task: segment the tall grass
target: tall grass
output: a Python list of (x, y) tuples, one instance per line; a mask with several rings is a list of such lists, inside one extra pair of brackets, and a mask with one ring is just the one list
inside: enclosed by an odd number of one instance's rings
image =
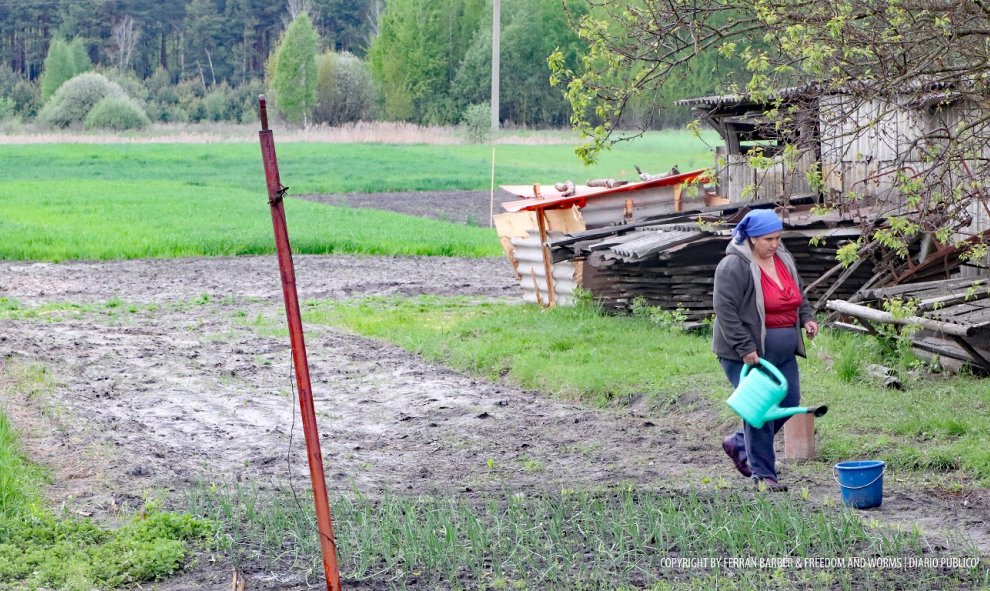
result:
[(33, 488), (29, 478), (27, 469), (21, 455), (17, 452), (15, 436), (6, 415), (0, 412), (0, 519), (6, 519), (21, 511), (32, 497)]
[[(507, 379), (522, 387), (602, 406), (642, 395), (659, 410), (676, 401), (678, 413), (699, 405), (708, 412), (711, 428), (726, 428), (737, 421), (723, 402), (731, 389), (710, 350), (710, 338), (682, 333), (656, 324), (649, 316), (607, 317), (586, 306), (543, 310), (535, 306), (473, 301), (461, 298), (420, 297), (415, 299), (373, 298), (347, 302), (320, 301), (307, 303), (303, 311), (308, 322), (339, 325), (369, 336), (385, 339), (440, 363), (492, 379)], [(982, 378), (904, 373), (905, 390), (890, 390), (869, 378), (864, 366), (883, 361), (879, 347), (868, 337), (826, 331), (809, 346), (809, 359), (801, 361), (803, 403), (810, 406), (826, 403), (832, 410), (817, 423), (820, 462), (872, 458), (886, 460), (892, 470), (946, 473), (990, 485), (990, 451), (984, 443), (990, 438), (990, 390)]]
[[(760, 566), (760, 560), (799, 564), (801, 558), (870, 557), (918, 557), (930, 550), (920, 534), (869, 529), (851, 512), (825, 508), (795, 499), (713, 492), (623, 491), (569, 491), (539, 496), (511, 493), (462, 498), (448, 497), (405, 498), (389, 494), (374, 499), (355, 493), (331, 499), (342, 574), (345, 581), (400, 588), (559, 589), (626, 589), (711, 588), (713, 576), (726, 582), (719, 589), (810, 588), (931, 589), (935, 584), (947, 588), (978, 581), (987, 574), (974, 566), (954, 571), (899, 571), (853, 568), (822, 570)], [(302, 561), (315, 567), (319, 557), (311, 499), (293, 496), (284, 488), (263, 496), (251, 485), (202, 485), (187, 493), (188, 511), (225, 524), (228, 544), (246, 560), (261, 560), (281, 568), (292, 568)]]

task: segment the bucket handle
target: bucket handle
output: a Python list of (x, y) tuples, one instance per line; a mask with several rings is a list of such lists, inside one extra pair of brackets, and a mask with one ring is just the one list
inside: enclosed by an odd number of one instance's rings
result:
[(883, 476), (886, 469), (886, 464), (881, 469), (880, 474), (870, 482), (866, 484), (859, 486), (851, 486), (843, 484), (839, 479), (838, 474), (838, 469), (835, 467), (833, 467), (833, 477), (840, 487), (850, 490), (858, 490), (866, 488), (871, 486), (877, 482)]
[[(758, 365), (763, 367), (768, 375), (776, 380), (778, 384), (787, 385), (787, 379), (773, 364), (764, 358), (760, 358)], [(748, 364), (744, 364), (740, 372), (740, 382), (747, 376), (750, 371), (756, 367)]]

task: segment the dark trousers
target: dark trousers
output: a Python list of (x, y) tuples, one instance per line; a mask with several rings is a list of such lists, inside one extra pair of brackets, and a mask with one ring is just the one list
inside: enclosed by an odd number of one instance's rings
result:
[[(743, 427), (733, 435), (733, 443), (738, 449), (743, 447), (754, 477), (768, 477), (777, 480), (777, 473), (775, 467), (774, 436), (783, 426), (787, 418), (766, 422), (763, 427), (758, 429), (743, 421)], [(788, 384), (787, 394), (778, 406), (785, 407), (799, 406), (800, 401), (799, 372), (795, 354), (797, 349), (799, 334), (796, 328), (767, 329), (764, 358), (777, 367), (787, 380)], [(719, 358), (720, 363), (733, 388), (737, 387), (744, 364), (740, 361)]]

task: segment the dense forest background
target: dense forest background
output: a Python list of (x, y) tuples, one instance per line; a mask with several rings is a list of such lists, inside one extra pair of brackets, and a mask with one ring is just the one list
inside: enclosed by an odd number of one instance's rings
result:
[[(474, 118), (479, 126), (486, 120), (490, 87), (492, 28), (492, 0), (0, 0), (0, 121), (66, 127), (77, 125), (129, 128), (151, 122), (188, 122), (254, 119), (257, 93), (271, 92), (274, 105), (289, 122), (338, 124), (358, 120), (381, 119), (430, 124), (456, 124)], [(567, 65), (577, 70), (588, 48), (575, 32), (579, 19), (591, 9), (584, 0), (501, 0), (501, 119), (506, 126), (561, 127), (569, 124), (569, 108), (559, 87), (550, 86), (547, 57), (558, 48)], [(711, 92), (718, 86), (711, 71), (701, 67), (674, 90), (644, 98), (625, 112), (626, 125), (655, 128), (686, 123), (689, 114), (665, 107), (677, 98)], [(90, 117), (93, 105), (111, 96), (114, 100), (99, 117)], [(85, 80), (64, 85), (69, 80), (89, 73)]]

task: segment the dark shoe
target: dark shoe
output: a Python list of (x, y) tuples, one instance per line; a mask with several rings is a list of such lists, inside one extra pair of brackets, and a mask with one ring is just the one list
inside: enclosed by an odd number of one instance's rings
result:
[(779, 483), (775, 480), (769, 477), (756, 477), (754, 481), (756, 489), (761, 492), (785, 492), (789, 489), (787, 486)]
[(734, 445), (734, 436), (729, 436), (723, 440), (722, 445), (723, 449), (732, 461), (737, 471), (745, 477), (751, 477), (752, 473), (746, 459), (741, 457), (741, 450)]

